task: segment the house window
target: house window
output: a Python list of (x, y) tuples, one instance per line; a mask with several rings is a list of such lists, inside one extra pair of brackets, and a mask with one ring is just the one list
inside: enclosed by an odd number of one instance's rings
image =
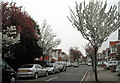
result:
[(115, 48), (111, 48), (111, 53), (115, 53)]

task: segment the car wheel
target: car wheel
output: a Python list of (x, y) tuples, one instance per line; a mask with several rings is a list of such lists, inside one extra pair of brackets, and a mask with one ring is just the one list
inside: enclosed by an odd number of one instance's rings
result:
[(10, 81), (12, 81), (9, 83), (16, 83), (16, 80), (14, 76), (12, 76)]
[(60, 72), (59, 68), (57, 72), (59, 73)]
[(67, 69), (68, 68), (65, 68), (65, 72)]
[(48, 72), (46, 70), (45, 75), (46, 76), (48, 76)]
[(66, 71), (65, 70), (65, 68), (63, 66), (62, 72)]
[(38, 73), (35, 73), (34, 76), (35, 79), (39, 78), (38, 77)]

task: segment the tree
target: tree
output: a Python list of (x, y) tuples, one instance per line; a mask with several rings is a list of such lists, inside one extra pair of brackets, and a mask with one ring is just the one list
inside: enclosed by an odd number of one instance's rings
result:
[[(16, 27), (14, 26), (10, 26), (12, 27), (7, 27), (7, 29), (5, 30), (3, 30), (2, 41), (2, 46), (3, 52), (1, 52), (5, 55), (2, 56), (3, 60), (6, 56), (7, 57), (11, 56), (12, 52), (11, 54), (11, 47), (15, 44), (20, 42), (20, 34), (18, 33), (17, 35), (16, 31)], [(13, 57), (13, 56), (12, 55), (12, 57)]]
[(7, 2), (2, 2), (1, 4), (2, 10), (1, 9), (0, 11), (2, 11), (2, 31), (3, 30), (7, 29), (7, 27), (14, 26), (16, 27), (18, 33), (19, 31), (21, 35), (24, 35), (24, 37), (30, 37), (28, 38), (32, 37), (35, 37), (35, 34), (34, 23), (32, 19), (28, 14), (27, 12), (23, 11), (22, 10), (22, 6), (18, 7), (20, 6), (17, 6), (15, 2), (9, 2), (11, 3)]
[(53, 32), (50, 25), (47, 24), (46, 20), (44, 20), (42, 24), (40, 29), (39, 30), (39, 34), (38, 32), (39, 37), (38, 41), (38, 45), (43, 48), (44, 55), (45, 54), (49, 54), (51, 49), (52, 49), (58, 46), (61, 42), (61, 40), (60, 39), (56, 39), (56, 34), (54, 33)]
[[(11, 41), (6, 41), (1, 44), (3, 44), (2, 46), (6, 48), (2, 49), (3, 53), (2, 54), (3, 57), (4, 55), (8, 56), (10, 55), (14, 56), (14, 58), (18, 63), (19, 64), (14, 66), (17, 66), (21, 64), (25, 64), (26, 62), (28, 63), (32, 61), (34, 61), (35, 58), (38, 57), (42, 56), (42, 48), (38, 46), (37, 42), (37, 38), (36, 29), (38, 27), (36, 22), (30, 17), (26, 11), (22, 11), (22, 6), (17, 6), (15, 2), (1, 2), (1, 5), (2, 9), (0, 9), (0, 10), (2, 13), (2, 17), (0, 17), (1, 20), (2, 18), (2, 31), (3, 39), (8, 38), (5, 40), (9, 40)], [(19, 37), (19, 35), (17, 35), (18, 34), (20, 34), (20, 42), (18, 44), (17, 42), (9, 45), (10, 47), (10, 49), (7, 49), (9, 48), (5, 46), (6, 44), (4, 43), (13, 42), (14, 39), (14, 42), (17, 41), (17, 36)], [(17, 34), (15, 35), (11, 34), (12, 31), (11, 30), (12, 27), (11, 26), (15, 27), (17, 29), (13, 31), (17, 32), (15, 33)], [(8, 37), (6, 37), (7, 33), (6, 32), (9, 28), (10, 33), (9, 33)], [(6, 51), (7, 50), (9, 54), (6, 55)]]
[(82, 59), (81, 63), (83, 61), (85, 64), (87, 61), (87, 56), (83, 56), (81, 57)]
[(81, 32), (82, 36), (87, 40), (88, 40), (93, 47), (94, 48), (95, 62), (94, 70), (95, 76), (96, 81), (98, 81), (97, 71), (97, 67), (96, 62), (97, 64), (96, 58), (98, 50), (101, 46), (103, 42), (107, 40), (109, 35), (113, 32), (117, 30), (119, 28), (120, 24), (120, 20), (119, 18), (120, 16), (116, 9), (117, 9), (117, 6), (115, 5), (110, 7), (110, 8), (107, 12), (106, 10), (107, 4), (107, 0), (103, 5), (103, 2), (97, 2), (98, 1), (96, 0), (96, 2), (93, 1), (88, 3), (90, 4), (86, 5), (85, 1), (84, 1), (83, 6), (81, 2), (78, 6), (78, 4), (76, 1), (76, 12), (74, 12), (70, 7), (70, 17), (68, 17), (69, 20), (76, 29)]
[(77, 62), (80, 62), (78, 60), (82, 55), (82, 54), (78, 49), (78, 47), (71, 47), (69, 50), (70, 55), (74, 58), (73, 59), (74, 63), (77, 59)]
[(94, 62), (95, 60), (94, 56), (95, 58), (94, 53), (94, 48), (88, 43), (87, 45), (86, 43), (85, 50), (87, 57), (91, 58), (92, 63), (92, 67), (94, 71), (94, 64), (95, 66)]

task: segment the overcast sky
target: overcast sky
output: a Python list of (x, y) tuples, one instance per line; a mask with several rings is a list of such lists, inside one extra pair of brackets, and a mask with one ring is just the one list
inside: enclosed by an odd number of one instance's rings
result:
[[(74, 28), (73, 27), (67, 17), (68, 16), (70, 16), (69, 11), (69, 7), (71, 7), (74, 11), (75, 7), (75, 1), (79, 2), (83, 2), (85, 0), (4, 0), (2, 1), (7, 1), (11, 2), (9, 1), (17, 2), (18, 7), (19, 6), (23, 6), (23, 8), (34, 20), (38, 22), (39, 25), (41, 25), (41, 23), (42, 23), (44, 19), (46, 19), (48, 24), (52, 26), (50, 27), (54, 30), (53, 31), (58, 35), (56, 36), (62, 40), (61, 44), (56, 48), (61, 49), (68, 54), (69, 50), (69, 48), (75, 46), (79, 47), (79, 49), (85, 56), (84, 48), (83, 48), (86, 44), (87, 42), (82, 36), (79, 31), (78, 31)], [(117, 6), (117, 2), (120, 1), (120, 0), (106, 0), (108, 1), (108, 5), (112, 5), (116, 4)], [(115, 40), (117, 39), (117, 34), (113, 34), (113, 38), (112, 35), (110, 39)], [(101, 49), (101, 50), (107, 47), (108, 47), (108, 43), (105, 43), (104, 47), (103, 45)], [(89, 1), (90, 0), (86, 0), (87, 4)]]

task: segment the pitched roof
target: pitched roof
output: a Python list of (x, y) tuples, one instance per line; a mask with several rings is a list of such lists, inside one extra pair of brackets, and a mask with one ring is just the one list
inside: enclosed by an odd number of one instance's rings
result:
[(110, 46), (113, 46), (120, 42), (120, 41), (110, 41)]

